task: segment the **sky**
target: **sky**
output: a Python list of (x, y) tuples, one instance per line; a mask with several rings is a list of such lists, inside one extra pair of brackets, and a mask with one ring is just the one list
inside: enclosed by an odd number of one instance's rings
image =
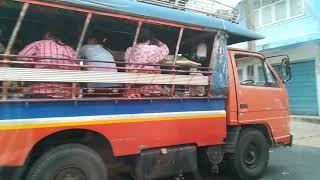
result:
[(219, 2), (220, 2), (233, 7), (237, 5), (238, 2), (240, 2), (240, 0), (219, 0)]

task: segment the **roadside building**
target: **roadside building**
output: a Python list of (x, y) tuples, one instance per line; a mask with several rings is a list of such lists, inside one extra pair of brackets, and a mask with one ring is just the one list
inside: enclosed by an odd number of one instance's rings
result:
[[(292, 63), (292, 79), (286, 85), (288, 89), (291, 109), (291, 113), (297, 115), (309, 115), (320, 116), (320, 20), (320, 10), (320, 1), (316, 0), (242, 0), (238, 5), (240, 12), (240, 24), (252, 29), (266, 37), (265, 39), (254, 42), (238, 45), (239, 46), (259, 51), (268, 56), (283, 54), (288, 54)], [(240, 72), (243, 77), (249, 73), (258, 73), (258, 68), (253, 68), (249, 66)], [(269, 59), (277, 70), (279, 69), (280, 58)]]

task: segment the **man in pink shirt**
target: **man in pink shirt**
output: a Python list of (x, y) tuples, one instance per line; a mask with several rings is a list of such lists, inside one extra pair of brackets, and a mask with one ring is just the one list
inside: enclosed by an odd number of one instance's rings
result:
[[(69, 46), (64, 43), (59, 36), (63, 33), (62, 29), (51, 27), (46, 32), (43, 39), (32, 43), (26, 46), (19, 54), (21, 56), (20, 60), (29, 61), (37, 63), (36, 65), (33, 65), (34, 68), (49, 69), (79, 70), (81, 68), (77, 67), (65, 66), (68, 65), (74, 65), (79, 64), (78, 62), (73, 60), (75, 57), (76, 52)], [(63, 83), (31, 83), (28, 88), (33, 96), (31, 97), (48, 98), (72, 98), (72, 92), (77, 93), (78, 89), (72, 89), (71, 84)], [(33, 56), (40, 57), (42, 58), (27, 58), (29, 56)], [(42, 57), (49, 57), (55, 59), (46, 59)]]

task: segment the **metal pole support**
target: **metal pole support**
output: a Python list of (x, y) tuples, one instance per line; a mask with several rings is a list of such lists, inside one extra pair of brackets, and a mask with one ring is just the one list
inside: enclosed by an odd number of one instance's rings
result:
[[(13, 46), (19, 31), (23, 20), (30, 5), (29, 3), (24, 3), (21, 11), (20, 12), (20, 13), (15, 26), (11, 35), (7, 46), (5, 50), (5, 55), (9, 55)], [(5, 81), (3, 81), (2, 85), (2, 89), (1, 96), (2, 94), (2, 99), (5, 100), (7, 99), (8, 95), (9, 82)], [(6, 58), (3, 60), (8, 61), (8, 59)], [(6, 66), (5, 64), (4, 66)]]

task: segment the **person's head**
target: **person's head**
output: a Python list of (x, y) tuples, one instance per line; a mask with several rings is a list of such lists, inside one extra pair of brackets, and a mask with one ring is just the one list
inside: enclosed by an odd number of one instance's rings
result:
[(63, 27), (59, 25), (53, 26), (55, 25), (49, 25), (46, 29), (44, 34), (43, 39), (48, 40), (53, 40), (62, 41), (63, 37), (62, 39), (63, 31)]
[(87, 36), (86, 41), (86, 43), (91, 45), (100, 44), (105, 45), (105, 44), (107, 40), (105, 37), (106, 36), (102, 33), (98, 32), (92, 33), (94, 32), (90, 32)]
[(155, 38), (153, 34), (149, 29), (145, 28), (141, 30), (139, 34), (139, 36), (137, 40), (137, 43), (144, 43), (154, 41)]
[(87, 44), (92, 45), (99, 44), (97, 38), (92, 36), (90, 36), (89, 38), (88, 36), (87, 43)]

